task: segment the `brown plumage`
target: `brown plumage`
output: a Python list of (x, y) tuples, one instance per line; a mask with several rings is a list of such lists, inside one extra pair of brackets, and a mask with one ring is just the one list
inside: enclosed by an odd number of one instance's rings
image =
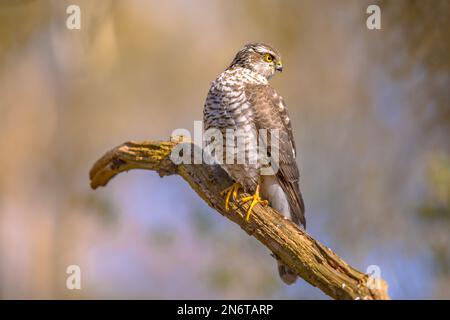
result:
[[(274, 88), (269, 85), (249, 85), (246, 90), (250, 105), (255, 106), (255, 124), (257, 129), (279, 129), (279, 167), (276, 176), (278, 182), (287, 196), (291, 212), (290, 211), (291, 218), (296, 224), (300, 224), (306, 228), (306, 223), (304, 215), (304, 202), (299, 187), (299, 171), (295, 160), (296, 152), (295, 142), (293, 136), (291, 124), (287, 109), (281, 96), (278, 95)], [(271, 146), (269, 133), (267, 145)]]
[[(282, 70), (281, 57), (278, 51), (266, 44), (260, 43), (253, 43), (245, 46), (237, 53), (231, 64), (212, 84), (205, 103), (204, 112), (204, 126), (206, 130), (212, 128), (218, 129), (225, 135), (227, 129), (241, 130), (243, 141), (245, 141), (245, 157), (248, 161), (251, 152), (255, 152), (254, 147), (251, 143), (252, 139), (258, 138), (259, 130), (265, 128), (268, 132), (268, 137), (266, 145), (269, 155), (274, 160), (277, 151), (279, 160), (273, 167), (276, 173), (272, 175), (262, 175), (261, 171), (265, 166), (260, 163), (227, 163), (223, 162), (222, 166), (234, 180), (240, 184), (246, 192), (254, 193), (257, 186), (261, 186), (261, 198), (269, 200), (270, 205), (299, 225), (305, 227), (304, 204), (299, 185), (299, 172), (296, 162), (296, 149), (289, 115), (283, 99), (267, 81), (277, 72)], [(290, 284), (296, 281), (297, 275), (285, 265), (279, 263), (278, 269), (281, 277), (285, 283)], [(279, 136), (278, 149), (271, 149), (272, 129), (277, 129)], [(235, 143), (224, 140), (224, 151), (228, 143)]]

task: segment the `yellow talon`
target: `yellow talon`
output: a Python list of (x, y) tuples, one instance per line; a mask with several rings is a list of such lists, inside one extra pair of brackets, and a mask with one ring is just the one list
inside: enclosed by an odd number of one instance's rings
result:
[(239, 183), (234, 183), (233, 185), (225, 189), (221, 192), (221, 196), (222, 195), (226, 194), (225, 203), (225, 207), (226, 211), (229, 211), (229, 203), (231, 195), (233, 195), (233, 199), (237, 199), (238, 193), (238, 191), (241, 187)]
[(253, 196), (250, 196), (242, 198), (241, 201), (243, 203), (250, 201), (251, 201), (251, 203), (249, 209), (248, 208), (245, 220), (248, 221), (249, 221), (250, 216), (253, 209), (256, 204), (259, 203), (264, 206), (266, 206), (268, 205), (268, 201), (266, 200), (262, 200), (259, 194), (259, 184), (256, 188), (256, 190)]

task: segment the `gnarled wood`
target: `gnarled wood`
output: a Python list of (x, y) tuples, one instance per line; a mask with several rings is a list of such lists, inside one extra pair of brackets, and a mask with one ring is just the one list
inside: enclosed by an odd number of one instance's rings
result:
[[(91, 186), (94, 190), (100, 186), (105, 186), (116, 174), (133, 169), (144, 169), (157, 171), (161, 176), (177, 174), (187, 181), (200, 197), (218, 212), (238, 225), (248, 234), (255, 237), (283, 262), (297, 272), (299, 276), (334, 299), (389, 299), (386, 282), (381, 279), (369, 279), (369, 276), (355, 269), (346, 263), (329, 248), (321, 244), (276, 211), (270, 207), (256, 206), (249, 222), (245, 222), (245, 214), (249, 204), (238, 205), (235, 201), (233, 210), (226, 212), (224, 206), (224, 199), (219, 192), (231, 185), (232, 181), (222, 168), (216, 165), (196, 164), (183, 164), (175, 165), (170, 159), (171, 150), (179, 143), (192, 143), (181, 138), (176, 140), (163, 141), (127, 142), (111, 150), (96, 162), (90, 172)], [(193, 150), (196, 146), (192, 144)]]

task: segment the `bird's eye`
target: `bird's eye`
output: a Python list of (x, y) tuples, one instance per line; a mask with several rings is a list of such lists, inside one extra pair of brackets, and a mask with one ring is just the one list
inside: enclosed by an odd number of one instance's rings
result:
[(264, 60), (267, 62), (272, 62), (273, 60), (273, 56), (271, 54), (267, 53), (264, 55)]

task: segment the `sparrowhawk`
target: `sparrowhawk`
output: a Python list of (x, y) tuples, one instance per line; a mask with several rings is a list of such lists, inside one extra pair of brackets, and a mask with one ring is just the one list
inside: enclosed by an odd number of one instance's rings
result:
[[(243, 152), (247, 155), (254, 151), (254, 144), (249, 143), (259, 134), (260, 129), (276, 130), (279, 140), (278, 147), (278, 160), (273, 174), (265, 175), (261, 174), (262, 164), (249, 161), (242, 163), (228, 163), (223, 159), (221, 165), (236, 183), (224, 191), (225, 197), (225, 206), (228, 211), (230, 198), (236, 200), (239, 188), (253, 195), (239, 200), (243, 202), (251, 202), (246, 218), (248, 219), (254, 206), (258, 203), (268, 204), (298, 225), (305, 227), (304, 204), (299, 185), (299, 172), (296, 162), (296, 149), (288, 111), (283, 99), (267, 81), (278, 71), (282, 72), (282, 65), (280, 53), (271, 46), (261, 43), (252, 43), (246, 45), (238, 51), (230, 66), (213, 81), (204, 106), (203, 121), (205, 130), (213, 128), (221, 131), (225, 138), (227, 130), (232, 129), (240, 132), (230, 141), (224, 138), (224, 150), (228, 152), (235, 139), (242, 138), (246, 147), (243, 151), (234, 149), (234, 153)], [(283, 281), (288, 284), (294, 283), (297, 277), (296, 273), (278, 261), (278, 270)], [(272, 136), (269, 132), (266, 142), (269, 158), (274, 152), (269, 142)]]

